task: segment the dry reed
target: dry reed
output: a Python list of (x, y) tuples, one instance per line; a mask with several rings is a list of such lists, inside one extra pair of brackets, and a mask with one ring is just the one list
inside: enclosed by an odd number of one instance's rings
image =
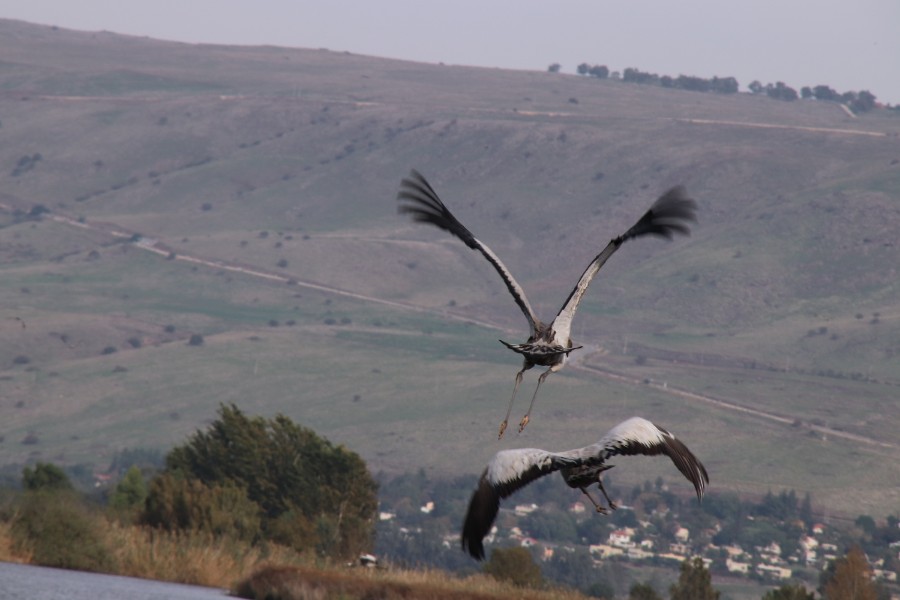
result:
[(32, 558), (31, 553), (26, 550), (17, 547), (12, 532), (11, 521), (0, 521), (0, 562), (22, 563), (26, 564), (30, 563)]
[(144, 578), (224, 588), (230, 588), (236, 580), (245, 577), (266, 562), (275, 561), (284, 564), (297, 564), (303, 561), (300, 555), (286, 548), (269, 545), (265, 551), (260, 547), (194, 532), (168, 532), (142, 527), (111, 524), (106, 534), (107, 542), (112, 549), (118, 568), (118, 574)]
[(435, 570), (381, 570), (361, 568), (348, 569), (275, 566), (265, 566), (240, 582), (233, 590), (234, 594), (244, 598), (280, 600), (324, 600), (334, 598), (348, 600), (377, 598), (387, 600), (495, 600), (513, 598), (528, 600), (584, 600), (585, 596), (570, 590), (534, 590), (519, 588), (484, 575), (475, 575), (459, 579), (446, 572)]

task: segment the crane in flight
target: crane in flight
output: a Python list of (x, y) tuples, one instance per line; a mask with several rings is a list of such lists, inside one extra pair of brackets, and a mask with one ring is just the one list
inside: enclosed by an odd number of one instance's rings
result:
[(515, 397), (525, 371), (537, 366), (548, 367), (540, 376), (528, 409), (519, 425), (519, 433), (527, 426), (540, 386), (549, 374), (561, 370), (571, 352), (582, 347), (573, 345), (570, 335), (573, 318), (580, 302), (591, 281), (607, 260), (629, 239), (652, 235), (670, 239), (676, 234), (690, 235), (688, 222), (696, 221), (696, 202), (688, 196), (684, 187), (676, 186), (665, 192), (635, 224), (621, 235), (611, 240), (607, 245), (589, 264), (552, 322), (546, 324), (536, 316), (522, 288), (503, 263), (489, 247), (478, 239), (450, 212), (424, 177), (417, 170), (412, 170), (407, 178), (402, 179), (398, 197), (400, 214), (409, 214), (414, 221), (431, 224), (452, 234), (472, 249), (480, 252), (498, 272), (516, 303), (529, 323), (530, 335), (526, 343), (514, 344), (499, 340), (508, 348), (524, 357), (523, 366), (517, 375), (505, 418), (500, 425), (498, 439), (502, 438), (507, 426)]
[(666, 455), (694, 487), (699, 500), (710, 482), (706, 469), (683, 442), (666, 430), (641, 417), (632, 417), (609, 430), (597, 443), (582, 448), (560, 452), (552, 452), (535, 448), (525, 448), (499, 451), (488, 463), (470, 500), (461, 535), (461, 547), (478, 561), (485, 558), (483, 540), (491, 528), (498, 512), (500, 501), (541, 477), (559, 470), (567, 486), (581, 489), (598, 511), (605, 514), (609, 511), (593, 500), (586, 487), (597, 482), (612, 511), (617, 508), (603, 488), (601, 478), (603, 472), (613, 467), (606, 460), (619, 455)]

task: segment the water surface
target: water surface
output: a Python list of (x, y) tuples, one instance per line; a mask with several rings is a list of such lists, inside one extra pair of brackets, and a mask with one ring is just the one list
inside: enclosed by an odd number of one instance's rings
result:
[(0, 562), (0, 600), (194, 600), (223, 600), (229, 597), (226, 590), (118, 576), (82, 572), (10, 563)]

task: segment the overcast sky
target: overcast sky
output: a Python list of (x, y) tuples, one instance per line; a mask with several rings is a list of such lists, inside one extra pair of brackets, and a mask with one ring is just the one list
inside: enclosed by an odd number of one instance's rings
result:
[(104, 30), (195, 43), (260, 44), (327, 49), (426, 62), (540, 70), (557, 61), (570, 74), (582, 62), (607, 65), (612, 71), (633, 67), (663, 75), (736, 76), (743, 91), (753, 79), (764, 83), (782, 81), (798, 90), (805, 85), (826, 84), (840, 92), (868, 89), (881, 101), (900, 105), (900, 0), (501, 0), (0, 0), (0, 16), (88, 31)]

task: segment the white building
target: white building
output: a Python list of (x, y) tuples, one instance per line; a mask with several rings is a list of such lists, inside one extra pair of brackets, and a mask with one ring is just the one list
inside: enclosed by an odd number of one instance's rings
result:
[(626, 527), (626, 528), (616, 530), (610, 533), (608, 540), (610, 545), (626, 548), (633, 546), (632, 537), (635, 533), (633, 528)]
[(535, 503), (529, 504), (516, 505), (514, 508), (514, 513), (518, 516), (525, 516), (537, 510), (538, 506)]
[(624, 554), (624, 552), (621, 548), (617, 548), (609, 545), (601, 544), (589, 545), (589, 552), (593, 555), (598, 555), (602, 560), (613, 556), (619, 556)]
[(729, 572), (745, 574), (749, 574), (750, 563), (735, 561), (730, 558), (726, 558), (726, 566)]
[(757, 572), (763, 575), (768, 575), (781, 580), (789, 579), (792, 573), (791, 569), (784, 567), (766, 564), (759, 564), (756, 568)]

